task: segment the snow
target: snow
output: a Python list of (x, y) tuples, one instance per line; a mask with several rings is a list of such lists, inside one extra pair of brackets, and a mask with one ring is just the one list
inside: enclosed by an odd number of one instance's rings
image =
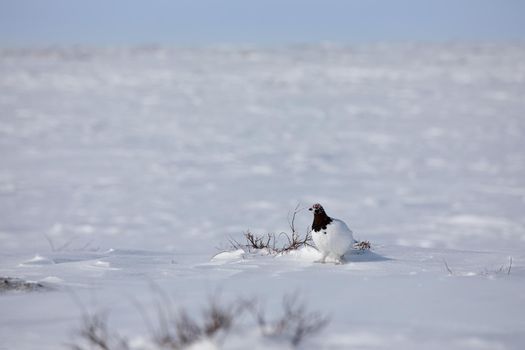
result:
[(211, 260), (213, 262), (222, 262), (239, 261), (243, 259), (246, 255), (246, 254), (245, 250), (241, 249), (236, 249), (236, 250), (221, 252), (212, 257)]
[[(252, 296), (264, 303), (270, 317), (279, 314), (282, 296), (297, 292), (311, 311), (319, 311), (331, 319), (327, 327), (298, 346), (305, 349), (521, 349), (525, 341), (525, 282), (525, 117), (525, 46), (517, 44), (383, 44), (365, 46), (309, 45), (280, 48), (234, 47), (184, 48), (180, 47), (0, 49), (0, 277), (18, 278), (53, 287), (46, 292), (10, 292), (0, 293), (0, 349), (58, 349), (76, 340), (84, 312), (108, 311), (110, 327), (129, 338), (135, 349), (151, 349), (148, 330), (137, 304), (154, 318), (159, 289), (177, 305), (197, 316), (213, 294), (228, 300)], [(288, 232), (288, 216), (298, 203), (303, 207), (320, 202), (329, 214), (346, 222), (358, 240), (370, 240), (372, 251), (352, 251), (344, 265), (314, 263), (320, 253), (309, 247), (280, 256), (229, 249), (229, 239), (242, 240), (242, 233)], [(229, 335), (193, 344), (193, 349), (293, 348), (288, 342), (266, 337), (242, 321)], [(311, 222), (310, 212), (300, 211), (295, 225), (302, 234)]]

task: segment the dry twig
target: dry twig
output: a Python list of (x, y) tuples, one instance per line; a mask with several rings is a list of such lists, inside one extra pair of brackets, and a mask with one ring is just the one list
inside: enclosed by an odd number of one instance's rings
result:
[[(280, 254), (295, 250), (305, 246), (312, 246), (312, 238), (310, 229), (308, 230), (303, 238), (296, 230), (295, 223), (296, 215), (301, 211), (298, 204), (290, 216), (289, 214), (288, 221), (291, 233), (282, 232), (277, 236), (272, 233), (268, 233), (265, 235), (258, 235), (248, 231), (244, 234), (245, 242), (244, 244), (230, 238), (230, 244), (233, 249), (241, 249), (250, 251), (253, 250), (266, 250), (271, 254)], [(279, 246), (278, 244), (281, 237), (284, 237), (286, 241)]]
[(267, 336), (273, 337), (278, 336), (286, 336), (295, 347), (300, 344), (306, 337), (322, 330), (328, 323), (328, 319), (319, 313), (308, 311), (305, 305), (300, 302), (298, 296), (296, 295), (286, 295), (283, 299), (283, 312), (282, 316), (270, 322), (266, 318), (262, 310), (258, 310), (256, 316), (257, 321), (262, 332)]

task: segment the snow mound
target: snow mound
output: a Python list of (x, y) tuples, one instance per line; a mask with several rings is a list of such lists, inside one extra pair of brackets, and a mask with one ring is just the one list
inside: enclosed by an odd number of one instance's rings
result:
[(227, 251), (219, 253), (211, 258), (211, 262), (225, 263), (235, 261), (243, 260), (245, 256), (245, 251), (241, 249), (236, 249), (238, 250), (231, 251)]
[(56, 263), (53, 260), (46, 257), (41, 256), (37, 254), (35, 257), (21, 264), (22, 266), (31, 265), (51, 265)]
[(96, 260), (96, 261), (88, 263), (88, 264), (84, 266), (84, 268), (89, 269), (96, 270), (100, 270), (115, 271), (120, 270), (120, 268), (112, 267), (111, 263), (107, 261)]
[(59, 284), (64, 282), (64, 280), (58, 277), (54, 276), (50, 276), (43, 278), (39, 280), (39, 282), (55, 284)]
[(320, 252), (315, 248), (310, 246), (306, 246), (295, 250), (289, 251), (289, 252), (282, 255), (284, 257), (290, 257), (296, 260), (307, 262), (312, 262), (320, 258), (321, 256)]

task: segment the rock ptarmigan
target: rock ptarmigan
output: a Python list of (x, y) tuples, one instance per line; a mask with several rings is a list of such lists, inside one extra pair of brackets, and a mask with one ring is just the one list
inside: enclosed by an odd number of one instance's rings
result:
[(313, 211), (314, 217), (312, 225), (312, 237), (316, 246), (323, 256), (315, 262), (325, 263), (327, 257), (330, 256), (334, 258), (339, 265), (344, 262), (344, 255), (356, 241), (353, 237), (353, 233), (344, 222), (338, 219), (332, 218), (327, 215), (324, 209), (320, 204), (316, 203), (308, 210)]

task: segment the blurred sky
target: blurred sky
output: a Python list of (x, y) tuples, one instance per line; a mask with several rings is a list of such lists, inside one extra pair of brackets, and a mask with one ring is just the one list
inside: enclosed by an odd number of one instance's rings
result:
[(357, 43), (396, 41), (520, 41), (525, 40), (525, 0), (377, 0), (355, 1), (329, 0), (268, 0), (260, 1), (238, 0), (147, 0), (0, 0), (0, 46), (11, 46), (87, 44), (92, 45), (126, 45), (154, 43), (164, 44), (199, 45), (222, 43), (273, 44), (330, 42)]

